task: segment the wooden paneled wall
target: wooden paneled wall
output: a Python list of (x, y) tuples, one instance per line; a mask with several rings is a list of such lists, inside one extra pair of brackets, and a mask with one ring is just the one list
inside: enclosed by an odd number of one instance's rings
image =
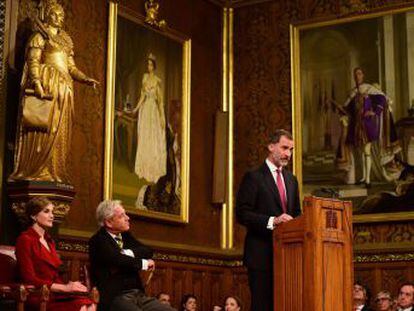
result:
[[(156, 260), (156, 270), (146, 290), (148, 294), (153, 296), (162, 291), (170, 294), (174, 306), (178, 307), (182, 295), (189, 293), (195, 294), (199, 300), (200, 310), (212, 310), (213, 304), (220, 304), (226, 295), (236, 295), (241, 298), (245, 306), (243, 310), (250, 311), (250, 296), (246, 269), (240, 266), (240, 263), (234, 260), (223, 260), (218, 264), (194, 263), (194, 256), (191, 263), (185, 261), (187, 256), (179, 256), (181, 262), (169, 258), (178, 258), (172, 254), (157, 254), (161, 259)], [(393, 295), (397, 295), (399, 284), (409, 280), (414, 280), (414, 261), (391, 261), (384, 256), (374, 255), (362, 257), (358, 254), (354, 259), (362, 262), (355, 262), (355, 279), (368, 286), (370, 292), (374, 295), (381, 290), (389, 290)], [(83, 280), (85, 276), (83, 267), (88, 264), (88, 256), (86, 252), (70, 251), (59, 251), (68, 269), (67, 279), (76, 280)], [(148, 272), (141, 275), (144, 282), (148, 277)], [(199, 256), (196, 260), (203, 262), (206, 258)], [(399, 255), (395, 254), (394, 258)]]
[(394, 262), (360, 263), (355, 265), (355, 280), (359, 281), (368, 287), (372, 297), (370, 305), (375, 306), (374, 302), (375, 296), (380, 290), (389, 290), (395, 299), (398, 294), (398, 290), (400, 285), (405, 282), (414, 280), (414, 261), (409, 262)]
[[(194, 294), (198, 299), (200, 310), (212, 310), (213, 304), (221, 304), (224, 298), (228, 295), (236, 295), (242, 299), (242, 301), (248, 303), (250, 300), (250, 296), (248, 286), (247, 274), (244, 268), (239, 266), (226, 266), (232, 262), (223, 260), (221, 265), (212, 265), (200, 263), (194, 263), (178, 262), (174, 260), (165, 259), (161, 260), (156, 260), (156, 269), (146, 289), (147, 294), (154, 296), (161, 292), (165, 292), (171, 295), (173, 305), (178, 308), (182, 296), (189, 293)], [(64, 251), (59, 251), (60, 254), (67, 268), (66, 280), (85, 280), (84, 266), (88, 266), (88, 256), (86, 252)], [(150, 274), (145, 272), (141, 274), (142, 281), (145, 283)], [(203, 261), (202, 256), (198, 260)]]

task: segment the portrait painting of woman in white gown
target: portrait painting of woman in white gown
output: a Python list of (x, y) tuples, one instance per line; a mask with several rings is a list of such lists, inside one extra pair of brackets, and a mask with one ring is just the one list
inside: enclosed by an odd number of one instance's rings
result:
[(190, 60), (190, 40), (178, 32), (165, 31), (161, 32), (149, 28), (127, 14), (120, 13), (117, 17), (117, 31), (114, 75), (114, 91), (108, 101), (112, 106), (107, 109), (109, 121), (112, 117), (113, 126), (112, 137), (107, 136), (107, 143), (112, 149), (105, 173), (105, 179), (108, 185), (107, 195), (122, 201), (130, 213), (146, 217), (176, 222), (185, 222), (188, 214), (188, 185), (190, 106), (189, 102)]
[(147, 72), (143, 74), (140, 97), (137, 104), (133, 111), (133, 115), (138, 115), (137, 128), (137, 144), (135, 162), (135, 173), (139, 178), (143, 178), (148, 182), (154, 184), (163, 176), (167, 174), (167, 167), (166, 126), (166, 122), (161, 84), (161, 79), (155, 74), (156, 66), (156, 58), (151, 52), (146, 59), (146, 64)]

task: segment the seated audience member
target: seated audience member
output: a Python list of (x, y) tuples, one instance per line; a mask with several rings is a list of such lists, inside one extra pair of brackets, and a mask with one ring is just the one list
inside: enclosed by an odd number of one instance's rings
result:
[(236, 296), (229, 296), (225, 298), (224, 303), (224, 311), (241, 311), (242, 309), (242, 304), (241, 299)]
[[(87, 292), (87, 288), (81, 282), (74, 282), (64, 283), (59, 275), (59, 267), (63, 264), (56, 251), (55, 244), (46, 231), (52, 227), (54, 218), (53, 212), (54, 206), (46, 197), (34, 197), (26, 205), (26, 214), (30, 227), (25, 231), (21, 233), (16, 242), (16, 252), (17, 262), (20, 278), (23, 283), (31, 284), (39, 287), (44, 285), (48, 286), (51, 292), (47, 308), (47, 310), (71, 310), (75, 311), (96, 310), (96, 307), (91, 300), (85, 297), (73, 295), (74, 292)], [(38, 298), (29, 296), (26, 306), (30, 309), (38, 310), (40, 302)], [(71, 293), (70, 297), (67, 293)]]
[(170, 297), (170, 295), (166, 293), (162, 292), (160, 292), (156, 297), (161, 303), (171, 306)]
[(394, 309), (394, 304), (391, 295), (389, 291), (383, 290), (385, 291), (380, 291), (377, 295), (375, 300), (376, 304), (376, 310), (379, 311), (393, 311)]
[(397, 299), (398, 311), (414, 311), (414, 283), (408, 282), (402, 285), (399, 290), (398, 298)]
[(100, 203), (96, 211), (97, 221), (101, 227), (93, 237), (89, 240), (89, 252), (91, 267), (91, 275), (100, 292), (100, 297), (99, 310), (127, 311), (145, 311), (149, 310), (154, 311), (172, 311), (174, 309), (167, 305), (161, 303), (155, 298), (146, 295), (139, 274), (139, 270), (154, 270), (155, 264), (151, 258), (153, 253), (151, 249), (145, 246), (135, 239), (129, 231), (129, 219), (120, 201), (112, 201), (108, 200)]
[(372, 311), (369, 307), (369, 295), (366, 287), (361, 284), (362, 283), (356, 282), (355, 281), (353, 288), (353, 310), (356, 311)]
[(195, 295), (191, 294), (187, 294), (183, 296), (181, 300), (181, 311), (193, 311), (197, 310), (197, 299)]

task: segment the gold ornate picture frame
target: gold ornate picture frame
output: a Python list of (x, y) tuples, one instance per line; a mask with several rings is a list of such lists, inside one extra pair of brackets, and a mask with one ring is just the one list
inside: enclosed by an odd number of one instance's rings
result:
[[(369, 222), (396, 221), (414, 219), (414, 174), (413, 169), (414, 149), (414, 44), (411, 35), (414, 24), (414, 7), (406, 7), (388, 11), (362, 14), (325, 21), (291, 25), (292, 114), (293, 132), (295, 141), (294, 170), (301, 186), (301, 195), (338, 195), (340, 199), (353, 201), (353, 220), (358, 223)], [(364, 167), (373, 181), (367, 185), (367, 180), (358, 181), (364, 177)], [(365, 118), (375, 121), (375, 129), (371, 131)]]
[(190, 110), (190, 74), (191, 40), (185, 36), (163, 24), (162, 28), (147, 23), (144, 17), (114, 2), (109, 3), (109, 17), (107, 79), (104, 195), (105, 199), (117, 199), (122, 201), (128, 213), (154, 219), (180, 223), (188, 223), (189, 194)]

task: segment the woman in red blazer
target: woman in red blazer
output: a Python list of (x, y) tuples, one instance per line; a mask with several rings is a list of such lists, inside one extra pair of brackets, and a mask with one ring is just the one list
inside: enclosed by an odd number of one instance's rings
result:
[[(59, 268), (62, 263), (56, 251), (54, 242), (45, 230), (53, 226), (53, 205), (46, 197), (38, 197), (30, 200), (26, 205), (26, 214), (31, 226), (18, 237), (16, 245), (16, 254), (21, 282), (37, 286), (47, 285), (51, 292), (47, 310), (84, 311), (95, 311), (96, 307), (91, 300), (85, 297), (73, 295), (65, 295), (65, 293), (86, 292), (87, 288), (81, 283), (77, 281), (64, 284), (59, 275)], [(39, 305), (39, 300), (29, 296), (28, 302), (28, 306), (37, 309)]]

